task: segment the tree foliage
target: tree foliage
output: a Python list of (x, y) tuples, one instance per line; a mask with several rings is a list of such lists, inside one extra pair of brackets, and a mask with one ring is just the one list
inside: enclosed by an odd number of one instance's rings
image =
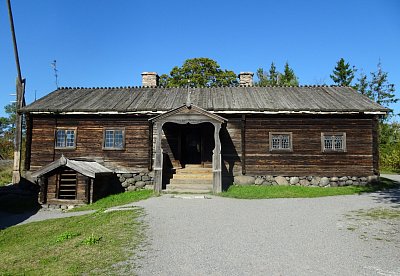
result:
[[(388, 79), (388, 73), (382, 70), (381, 62), (378, 62), (377, 69), (376, 71), (370, 73), (370, 80), (368, 76), (361, 71), (354, 88), (360, 93), (367, 96), (372, 100), (385, 107), (390, 107), (391, 104), (397, 102), (398, 100), (395, 96), (395, 88), (394, 84), (390, 83)], [(380, 164), (383, 169), (400, 172), (400, 124), (396, 122), (389, 122), (390, 115), (385, 118), (382, 118), (379, 126), (380, 136), (380, 142), (379, 146), (380, 150)]]
[(372, 99), (383, 106), (387, 107), (391, 104), (397, 102), (398, 100), (395, 96), (395, 88), (394, 84), (389, 83), (388, 78), (388, 73), (382, 70), (381, 62), (379, 62), (377, 66), (377, 71), (371, 73), (371, 80), (369, 84), (369, 91), (368, 93), (371, 99)]
[(14, 149), (13, 143), (15, 128), (16, 105), (15, 104), (9, 104), (4, 107), (5, 111), (8, 116), (6, 117), (0, 117), (0, 155), (6, 159), (12, 159), (13, 157), (13, 147)]
[(165, 74), (160, 76), (160, 85), (166, 87), (207, 87), (224, 86), (237, 85), (238, 83), (237, 76), (233, 71), (221, 69), (217, 62), (208, 58), (194, 58), (192, 59), (187, 59), (181, 67), (175, 66), (171, 71), (169, 75)]
[(365, 73), (360, 73), (359, 79), (357, 77), (357, 82), (354, 87), (358, 92), (367, 96), (372, 100), (385, 107), (389, 107), (392, 103), (396, 103), (398, 100), (395, 95), (395, 85), (389, 82), (388, 76), (388, 72), (383, 71), (382, 66), (380, 61), (377, 66), (377, 70), (370, 73), (370, 81)]
[(369, 84), (367, 79), (367, 75), (362, 72), (361, 72), (359, 77), (357, 78), (357, 82), (354, 86), (354, 90), (355, 89), (360, 93), (369, 97), (370, 99), (371, 97), (371, 95), (369, 93), (368, 86)]
[(350, 86), (353, 79), (354, 79), (354, 75), (356, 71), (355, 66), (351, 67), (349, 63), (346, 63), (344, 59), (342, 57), (337, 63), (333, 71), (333, 74), (331, 75), (330, 76), (334, 83), (341, 86)]
[(284, 71), (285, 72), (281, 73), (276, 69), (276, 67), (273, 61), (267, 74), (262, 67), (258, 69), (257, 68), (257, 73), (256, 73), (258, 80), (255, 85), (262, 86), (295, 86), (299, 85), (298, 79), (294, 72), (294, 70), (290, 67), (288, 62), (286, 62), (284, 67)]
[(400, 124), (396, 122), (388, 123), (382, 122), (380, 125), (380, 164), (382, 168), (393, 171), (400, 172)]
[(279, 81), (280, 81), (280, 85), (289, 86), (298, 86), (299, 84), (297, 76), (295, 74), (293, 69), (291, 68), (290, 67), (288, 62), (286, 62), (284, 67), (284, 71)]

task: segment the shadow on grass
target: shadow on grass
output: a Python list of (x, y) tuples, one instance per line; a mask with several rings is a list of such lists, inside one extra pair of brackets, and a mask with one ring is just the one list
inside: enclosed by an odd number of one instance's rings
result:
[(33, 215), (36, 214), (41, 207), (38, 202), (38, 187), (34, 184), (24, 179), (17, 185), (12, 185), (0, 187), (0, 229), (4, 229), (8, 227), (12, 226), (24, 221)]

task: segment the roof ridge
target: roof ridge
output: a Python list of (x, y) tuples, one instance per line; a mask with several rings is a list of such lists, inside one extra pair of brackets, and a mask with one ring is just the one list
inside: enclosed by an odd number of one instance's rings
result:
[[(134, 89), (141, 89), (146, 88), (161, 89), (184, 88), (186, 87), (182, 87), (176, 86), (171, 87), (161, 86), (97, 86), (89, 87), (79, 86), (75, 87), (66, 86), (62, 87), (58, 87), (56, 90), (79, 89)], [(315, 84), (290, 85), (274, 85), (276, 86), (268, 85), (261, 85), (255, 84), (257, 85), (232, 85), (216, 86), (220, 88), (253, 87), (266, 87), (270, 88), (275, 87), (291, 87), (295, 88), (314, 87), (335, 87), (352, 88), (351, 86), (331, 85), (321, 84), (323, 85)], [(217, 87), (212, 87), (197, 86), (195, 87), (190, 87), (193, 88), (197, 89), (208, 88), (216, 88)]]

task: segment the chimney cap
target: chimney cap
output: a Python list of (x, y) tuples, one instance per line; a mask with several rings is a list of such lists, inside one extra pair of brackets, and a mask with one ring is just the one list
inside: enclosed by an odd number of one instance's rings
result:
[(141, 75), (157, 75), (157, 73), (155, 72), (142, 72)]
[(249, 75), (253, 76), (255, 74), (252, 72), (248, 71), (246, 72), (241, 72), (240, 71), (239, 76), (242, 75)]

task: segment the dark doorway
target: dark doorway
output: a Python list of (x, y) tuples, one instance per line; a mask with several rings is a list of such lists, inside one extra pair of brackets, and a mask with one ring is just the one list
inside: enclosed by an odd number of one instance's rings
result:
[(181, 139), (182, 161), (183, 164), (201, 164), (202, 141), (201, 131), (199, 127), (195, 125), (186, 125), (183, 129)]
[(201, 164), (204, 166), (212, 166), (212, 160), (213, 150), (215, 146), (214, 137), (214, 126), (209, 123), (202, 123), (200, 124), (190, 125), (192, 124), (183, 125), (181, 131), (181, 161), (182, 165), (189, 164)]
[(204, 166), (208, 167), (212, 166), (212, 160), (213, 150), (215, 146), (214, 137), (214, 127), (211, 123), (189, 124), (166, 123), (163, 128), (166, 139), (163, 139), (162, 143), (162, 147), (171, 164), (171, 168), (185, 167), (186, 164), (201, 164)]

